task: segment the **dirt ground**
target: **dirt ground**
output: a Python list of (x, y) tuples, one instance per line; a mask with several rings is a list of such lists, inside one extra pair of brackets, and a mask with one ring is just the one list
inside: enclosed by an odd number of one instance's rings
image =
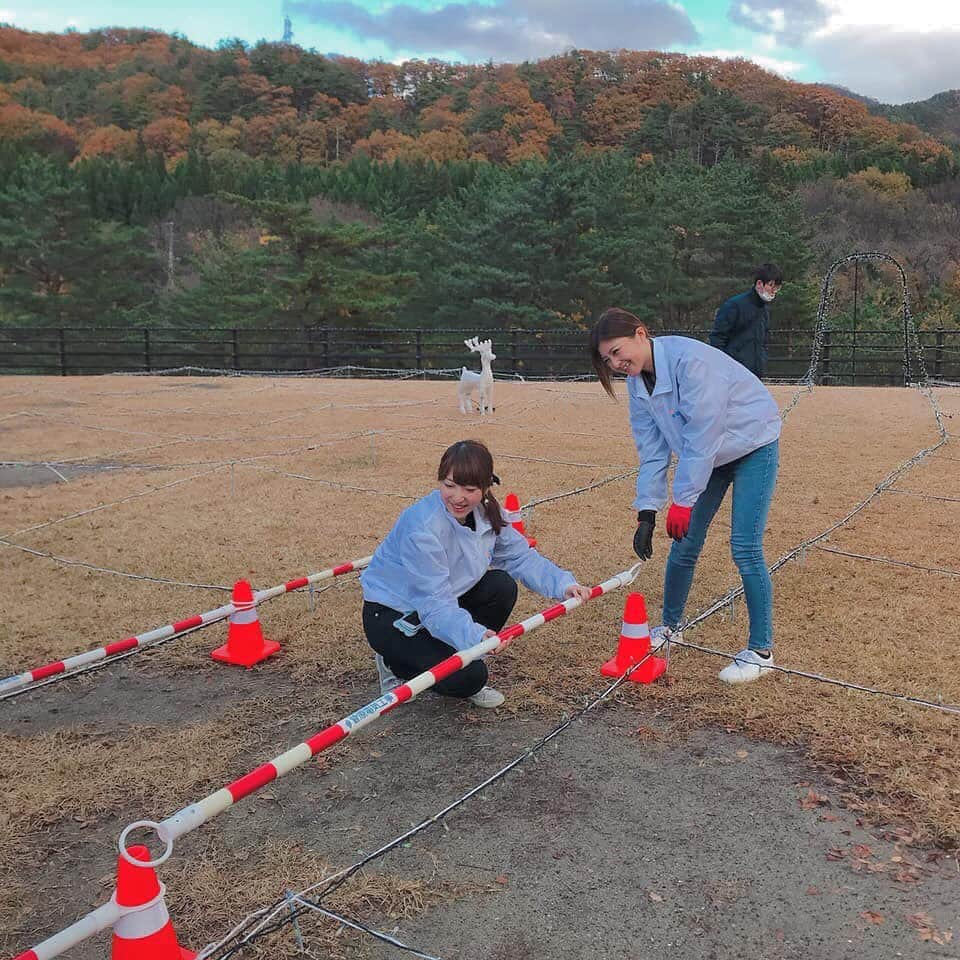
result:
[[(784, 674), (741, 689), (718, 684), (719, 657), (680, 649), (665, 683), (621, 689), (507, 776), (325, 897), (322, 904), (437, 957), (755, 957), (954, 956), (960, 886), (960, 727), (958, 716)], [(504, 485), (527, 502), (568, 494), (534, 508), (526, 523), (546, 554), (592, 584), (632, 565), (631, 478), (576, 492), (636, 466), (623, 403), (611, 404), (594, 384), (498, 384), (494, 416), (459, 416), (454, 384), (350, 380), (101, 378), (4, 378), (0, 394), (0, 575), (3, 579), (0, 673), (3, 677), (219, 606), (239, 576), (261, 589), (371, 553), (403, 507), (429, 490), (441, 449), (465, 435), (490, 444)], [(109, 897), (118, 832), (135, 818), (163, 819), (375, 698), (375, 673), (359, 628), (359, 584), (349, 575), (317, 594), (285, 596), (262, 606), (259, 616), (283, 653), (247, 673), (212, 664), (207, 655), (226, 633), (216, 625), (96, 671), (1, 702), (0, 951), (22, 951)], [(604, 689), (596, 669), (614, 651), (624, 597), (615, 592), (524, 638), (490, 665), (508, 701), (499, 712), (478, 711), (425, 695), (182, 839), (161, 873), (180, 938), (194, 949), (220, 939), (246, 914), (343, 868), (464, 794)], [(777, 664), (934, 702), (960, 704), (960, 549), (959, 390), (941, 389), (947, 439), (824, 541), (776, 573)], [(768, 563), (822, 532), (868, 497), (899, 465), (940, 440), (930, 405), (918, 390), (818, 388), (802, 395), (785, 421), (780, 479), (767, 533)], [(274, 957), (313, 955), (380, 959), (398, 951), (310, 913), (244, 951)], [(730, 514), (721, 512), (709, 537), (686, 614), (691, 617), (739, 583), (727, 546)], [(688, 640), (731, 654), (743, 646), (746, 610), (737, 602), (688, 633)], [(658, 528), (655, 553), (636, 582), (656, 623), (668, 540)], [(544, 607), (542, 598), (522, 592), (515, 619)], [(71, 952), (81, 958), (103, 955), (104, 934)], [(772, 391), (783, 408), (795, 393), (785, 385)], [(830, 550), (898, 561), (906, 566), (844, 556)]]

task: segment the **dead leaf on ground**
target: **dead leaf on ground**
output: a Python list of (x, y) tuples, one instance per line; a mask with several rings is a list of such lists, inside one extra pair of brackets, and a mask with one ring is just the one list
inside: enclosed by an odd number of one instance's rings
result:
[(880, 925), (884, 923), (884, 916), (874, 911), (867, 910), (861, 912), (858, 916), (868, 922), (876, 925)]
[(887, 831), (883, 834), (883, 838), (895, 843), (909, 845), (913, 843), (915, 839), (914, 835), (910, 830), (901, 827)]
[(648, 891), (648, 896), (651, 901), (659, 903), (664, 901), (664, 897), (653, 891)]
[(951, 942), (953, 937), (952, 929), (940, 931), (934, 926), (935, 920), (927, 913), (923, 911), (906, 916), (906, 922), (917, 931), (919, 939), (923, 942), (933, 942), (939, 945), (945, 945)]
[(829, 804), (829, 799), (825, 796), (817, 793), (810, 788), (805, 797), (798, 798), (798, 801), (802, 809), (809, 810)]

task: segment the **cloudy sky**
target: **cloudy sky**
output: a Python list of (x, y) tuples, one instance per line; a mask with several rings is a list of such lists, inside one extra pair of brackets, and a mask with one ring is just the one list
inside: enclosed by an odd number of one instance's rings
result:
[(924, 99), (937, 92), (960, 87), (960, 4), (951, 0), (735, 0), (458, 0), (234, 0), (229, 4), (214, 0), (199, 5), (193, 0), (142, 0), (138, 4), (91, 0), (80, 6), (73, 0), (0, 0), (0, 20), (29, 30), (58, 31), (71, 27), (83, 31), (102, 26), (147, 26), (180, 33), (199, 44), (214, 46), (221, 38), (238, 37), (249, 42), (281, 39), (285, 14), (292, 19), (295, 43), (320, 51), (391, 60), (432, 57), (473, 62), (534, 60), (575, 46), (587, 49), (659, 49), (726, 57), (743, 56), (794, 80), (838, 84), (891, 104)]

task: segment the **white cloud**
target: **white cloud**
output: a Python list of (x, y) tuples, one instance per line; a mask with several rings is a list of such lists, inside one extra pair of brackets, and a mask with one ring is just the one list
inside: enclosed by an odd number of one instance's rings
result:
[(728, 8), (728, 16), (731, 22), (764, 37), (774, 36), (779, 42), (792, 46), (802, 43), (804, 39), (827, 22), (830, 12), (821, 0), (734, 0)]
[(417, 49), (423, 56), (454, 50), (468, 59), (491, 58), (502, 62), (547, 56), (572, 47), (601, 50), (625, 48), (642, 49), (662, 49), (699, 40), (698, 32), (683, 8), (663, 0), (591, 0), (589, 6), (576, 0), (448, 0), (429, 10), (416, 7), (408, 0), (388, 5), (372, 12), (356, 0), (285, 0), (287, 12), (369, 41), (383, 42), (390, 50)]
[(765, 69), (785, 77), (796, 74), (805, 69), (806, 65), (801, 62), (754, 54), (746, 51), (740, 51), (725, 49), (715, 49), (713, 50), (698, 50), (690, 54), (693, 55), (729, 59), (742, 58), (757, 64)]
[(926, 99), (936, 93), (960, 87), (960, 70), (957, 65), (957, 52), (960, 48), (960, 29), (942, 30), (935, 32), (907, 32), (884, 27), (847, 27), (810, 40), (807, 47), (821, 64), (828, 80), (887, 103), (899, 103)]
[[(957, 64), (957, 52), (960, 48), (960, 4), (954, 0), (763, 0), (732, 0), (727, 12), (731, 21), (755, 32), (761, 42), (756, 45), (772, 56), (766, 64), (758, 55), (751, 59), (779, 72), (789, 72), (799, 66), (788, 61), (777, 61), (772, 55), (786, 47), (810, 56), (817, 64), (819, 78), (882, 101), (894, 103), (925, 99), (937, 92), (960, 87), (960, 68)], [(809, 76), (809, 64), (801, 71)]]
[(908, 3), (897, 0), (819, 0), (828, 11), (827, 24), (817, 31), (816, 36), (821, 37), (858, 27), (884, 27), (908, 33), (927, 33), (960, 30), (960, 4), (943, 0), (912, 0)]
[(10, 23), (21, 29), (42, 32), (59, 32), (68, 28), (87, 29), (86, 25), (88, 21), (84, 18), (75, 16), (68, 16), (60, 12), (54, 12), (42, 10), (31, 10), (23, 15), (11, 10), (0, 10), (0, 22)]

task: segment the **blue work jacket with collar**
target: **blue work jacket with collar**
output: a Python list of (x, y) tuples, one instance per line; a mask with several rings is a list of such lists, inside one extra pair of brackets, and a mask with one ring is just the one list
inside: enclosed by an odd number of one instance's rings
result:
[(750, 371), (721, 351), (697, 340), (676, 336), (653, 337), (652, 342), (656, 382), (650, 395), (640, 375), (627, 377), (630, 423), (641, 463), (637, 478), (635, 507), (639, 510), (659, 510), (668, 502), (667, 472), (672, 452), (678, 459), (673, 484), (673, 503), (692, 507), (707, 485), (714, 468), (732, 462), (779, 438), (782, 424), (778, 408), (767, 388)]
[(365, 600), (381, 604), (404, 613), (416, 610), (422, 624), (432, 636), (460, 650), (479, 643), (487, 628), (475, 622), (467, 611), (458, 605), (458, 598), (475, 586), (490, 567), (502, 569), (529, 588), (543, 595), (561, 600), (567, 587), (576, 582), (573, 574), (560, 568), (528, 545), (526, 538), (508, 524), (496, 535), (480, 508), (473, 510), (476, 531), (459, 523), (444, 506), (439, 491), (435, 490), (403, 511), (391, 531), (377, 549), (360, 579)]

